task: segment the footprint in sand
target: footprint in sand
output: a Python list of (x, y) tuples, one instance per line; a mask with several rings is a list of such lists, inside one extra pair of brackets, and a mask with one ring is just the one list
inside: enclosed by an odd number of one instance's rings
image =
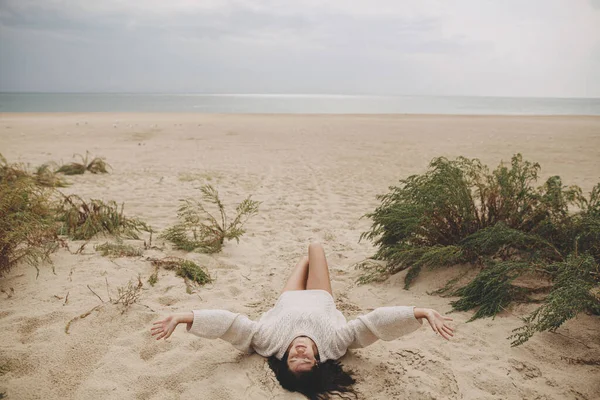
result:
[(16, 378), (30, 374), (35, 368), (35, 364), (30, 363), (31, 355), (25, 353), (17, 354), (12, 353), (10, 356), (7, 354), (0, 353), (0, 377), (9, 374), (8, 377), (11, 378)]
[(142, 360), (147, 361), (151, 360), (153, 358), (158, 354), (164, 353), (170, 351), (175, 345), (168, 341), (161, 340), (158, 344), (155, 338), (151, 338), (142, 348), (139, 352), (139, 355)]
[(170, 296), (163, 296), (158, 298), (158, 302), (162, 305), (166, 306), (170, 306), (177, 303), (179, 301), (177, 298)]
[(237, 297), (238, 295), (242, 293), (242, 292), (238, 287), (234, 286), (230, 286), (228, 289), (231, 294), (233, 297)]
[(543, 376), (540, 370), (537, 366), (530, 363), (524, 361), (520, 361), (515, 359), (509, 359), (509, 362), (513, 369), (517, 371), (523, 378), (527, 380)]
[(155, 399), (179, 399), (181, 394), (184, 392), (184, 388), (179, 378), (175, 375), (156, 376), (148, 375), (138, 376), (133, 386), (136, 391), (136, 399), (142, 400)]
[(18, 332), (21, 336), (21, 343), (27, 343), (32, 341), (36, 331), (43, 326), (61, 319), (64, 313), (60, 312), (54, 312), (47, 315), (40, 317), (30, 317), (21, 319), (22, 322), (18, 328)]
[(423, 378), (418, 380), (428, 384), (429, 389), (441, 394), (446, 398), (456, 398), (459, 393), (458, 383), (450, 365), (443, 360), (435, 357), (418, 349), (406, 349), (401, 351), (392, 353), (392, 357), (398, 360), (399, 364), (403, 366), (406, 371), (412, 375)]

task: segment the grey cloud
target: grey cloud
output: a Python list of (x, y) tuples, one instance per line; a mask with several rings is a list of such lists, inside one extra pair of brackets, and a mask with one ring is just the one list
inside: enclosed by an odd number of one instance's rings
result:
[(328, 45), (347, 49), (355, 52), (359, 50), (370, 50), (399, 51), (405, 54), (420, 54), (453, 53), (458, 54), (470, 50), (479, 50), (483, 48), (482, 42), (463, 38), (448, 38), (441, 36), (439, 26), (440, 22), (438, 18), (425, 17), (419, 18), (409, 18), (394, 16), (366, 16), (362, 18), (348, 16), (331, 15), (319, 19), (320, 28), (326, 30), (325, 41)]
[(279, 28), (299, 28), (309, 25), (308, 20), (304, 17), (289, 15), (274, 15), (245, 8), (227, 11), (216, 9), (201, 11), (197, 10), (183, 14), (156, 16), (145, 13), (128, 13), (121, 11), (116, 11), (99, 15), (81, 10), (77, 11), (46, 6), (35, 7), (19, 5), (19, 3), (8, 2), (2, 5), (0, 16), (0, 24), (8, 27), (39, 30), (62, 31), (76, 31), (80, 33), (87, 33), (99, 31), (107, 32), (136, 30), (163, 31), (202, 36), (222, 36), (247, 33), (256, 30)]
[(241, 39), (248, 41), (265, 34), (270, 34), (275, 37), (285, 34), (301, 37), (306, 35), (307, 45), (327, 47), (336, 52), (347, 50), (357, 51), (394, 50), (406, 53), (450, 53), (475, 47), (462, 40), (436, 37), (437, 20), (433, 18), (406, 18), (395, 16), (365, 16), (361, 18), (352, 15), (317, 13), (311, 16), (282, 14), (268, 9), (259, 10), (241, 7), (231, 10), (215, 9), (168, 16), (160, 18), (139, 14), (111, 13), (100, 16), (87, 13), (81, 10), (68, 12), (54, 7), (26, 7), (9, 2), (0, 16), (0, 24), (14, 29), (25, 29), (58, 32), (79, 36), (90, 37), (101, 35), (146, 35), (155, 39), (162, 35), (173, 35), (190, 39), (203, 39), (216, 40)]
[[(216, 39), (245, 36), (263, 32), (289, 31), (298, 33), (311, 27), (311, 21), (304, 17), (296, 16), (276, 16), (247, 9), (239, 9), (229, 13), (211, 12), (193, 13), (162, 21), (152, 21), (157, 24), (153, 26), (159, 30), (187, 37), (203, 38), (208, 37)], [(146, 28), (152, 26), (147, 23)]]
[(3, 4), (0, 9), (0, 25), (11, 28), (37, 30), (42, 31), (55, 31), (78, 32), (105, 31), (119, 28), (125, 25), (126, 21), (126, 17), (120, 14), (104, 15), (100, 18), (94, 18), (93, 16), (84, 14), (79, 15), (75, 15), (64, 10), (59, 9), (42, 5), (38, 7), (18, 5), (18, 3), (7, 2)]
[[(428, 94), (506, 94), (506, 81), (522, 82), (521, 94), (568, 93), (600, 94), (597, 78), (598, 56), (586, 41), (587, 55), (569, 61), (573, 67), (560, 75), (539, 77), (535, 87), (519, 77), (535, 77), (546, 71), (561, 71), (561, 52), (568, 48), (551, 29), (560, 16), (558, 4), (536, 13), (534, 5), (500, 7), (502, 12), (484, 8), (487, 3), (477, 2), (477, 11), (460, 2), (461, 9), (431, 13), (420, 8), (414, 12), (361, 13), (360, 7), (346, 13), (341, 2), (336, 7), (308, 6), (290, 1), (288, 7), (224, 2), (209, 8), (169, 8), (168, 0), (159, 4), (169, 12), (134, 10), (132, 1), (123, 3), (101, 2), (0, 0), (0, 90), (95, 91), (131, 91), (307, 93)], [(533, 27), (539, 36), (547, 32), (557, 53), (554, 60), (550, 49), (536, 65), (536, 48), (522, 44), (518, 35), (503, 36), (494, 29), (512, 33), (510, 23), (526, 26), (531, 21), (543, 21)], [(574, 82), (572, 88), (561, 82)], [(377, 5), (364, 3), (371, 9)], [(530, 54), (530, 61), (521, 61)]]

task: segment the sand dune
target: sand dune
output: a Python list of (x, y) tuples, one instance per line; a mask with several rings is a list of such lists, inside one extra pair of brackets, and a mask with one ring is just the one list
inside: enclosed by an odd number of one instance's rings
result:
[[(259, 355), (243, 356), (226, 342), (200, 339), (185, 333), (181, 326), (169, 340), (157, 342), (150, 337), (150, 323), (170, 313), (200, 308), (222, 308), (244, 313), (255, 320), (275, 302), (291, 268), (313, 240), (323, 242), (330, 266), (336, 303), (349, 319), (379, 306), (412, 304), (449, 312), (448, 299), (427, 295), (465, 267), (423, 272), (410, 291), (402, 290), (403, 272), (384, 282), (359, 286), (355, 282), (360, 272), (351, 267), (375, 252), (371, 244), (357, 239), (371, 224), (361, 216), (379, 204), (375, 197), (401, 178), (424, 171), (433, 156), (474, 156), (493, 167), (517, 152), (542, 165), (542, 177), (560, 174), (564, 183), (580, 185), (587, 193), (600, 179), (600, 117), (311, 116), (289, 115), (90, 114), (0, 114), (0, 152), (11, 162), (20, 161), (38, 165), (47, 161), (70, 161), (74, 152), (103, 156), (114, 170), (109, 175), (85, 175), (67, 178), (73, 184), (63, 192), (125, 203), (125, 213), (139, 217), (160, 231), (175, 222), (179, 198), (199, 197), (199, 185), (213, 183), (229, 207), (250, 194), (261, 203), (259, 214), (249, 222), (240, 243), (228, 242), (222, 252), (213, 256), (177, 251), (155, 238), (156, 249), (146, 251), (143, 257), (108, 259), (94, 251), (93, 245), (107, 241), (97, 237), (77, 256), (62, 249), (53, 255), (54, 266), (44, 265), (37, 280), (35, 268), (22, 264), (0, 279), (0, 329), (0, 392), (12, 399), (302, 399), (281, 389), (264, 361)], [(455, 339), (446, 343), (425, 327), (401, 340), (379, 343), (349, 353), (342, 361), (356, 371), (361, 399), (600, 399), (600, 366), (569, 365), (562, 357), (600, 358), (599, 317), (581, 315), (553, 333), (538, 334), (522, 347), (511, 348), (506, 338), (532, 306), (519, 306), (496, 318), (466, 323), (472, 313), (454, 313)], [(153, 270), (146, 257), (183, 256), (206, 265), (216, 282), (189, 295), (181, 278), (162, 270), (154, 288), (145, 282)], [(145, 286), (139, 302), (124, 313), (107, 299), (140, 273)], [(66, 335), (66, 322), (98, 306), (91, 314), (72, 323)], [(72, 250), (83, 242), (72, 242)]]

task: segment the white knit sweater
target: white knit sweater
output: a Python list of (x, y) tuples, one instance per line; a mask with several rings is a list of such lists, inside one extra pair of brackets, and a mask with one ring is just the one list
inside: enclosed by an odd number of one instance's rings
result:
[(331, 359), (337, 360), (345, 354), (348, 348), (358, 348), (367, 346), (380, 339), (389, 341), (414, 331), (422, 325), (422, 319), (415, 319), (413, 306), (380, 307), (367, 314), (347, 322), (342, 313), (336, 309), (332, 296), (325, 290), (300, 290), (283, 292), (274, 307), (262, 315), (259, 321), (252, 321), (247, 316), (224, 310), (193, 310), (194, 318), (189, 332), (198, 336), (211, 339), (220, 338), (229, 342), (239, 350), (248, 353), (254, 351), (265, 357), (274, 355), (280, 360), (295, 337), (304, 336), (311, 338), (316, 344), (321, 362)]

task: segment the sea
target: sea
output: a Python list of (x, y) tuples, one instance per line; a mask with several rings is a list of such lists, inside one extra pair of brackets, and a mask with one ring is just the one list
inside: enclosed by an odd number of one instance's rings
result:
[(0, 93), (0, 112), (171, 112), (194, 113), (251, 113), (331, 114), (443, 114), (466, 115), (600, 115), (600, 98), (539, 98), (517, 97), (424, 96), (385, 96), (318, 94), (175, 94), (107, 93)]

